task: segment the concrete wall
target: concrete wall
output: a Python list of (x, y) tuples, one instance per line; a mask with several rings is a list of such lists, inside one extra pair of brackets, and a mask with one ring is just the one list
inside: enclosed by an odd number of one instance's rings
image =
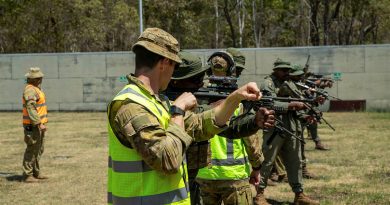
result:
[[(76, 111), (80, 110), (104, 111), (108, 102), (126, 83), (123, 76), (134, 71), (135, 61), (132, 52), (103, 52), (101, 53), (66, 53), (44, 54), (6, 54), (0, 55), (0, 111), (21, 110), (21, 97), (25, 80), (24, 75), (29, 67), (36, 66), (40, 67), (45, 74), (43, 88), (47, 96), (48, 110), (63, 111)], [(319, 73), (327, 73), (342, 72), (342, 80), (336, 82), (333, 88), (329, 90), (330, 94), (345, 100), (367, 100), (367, 110), (385, 110), (390, 111), (390, 67), (390, 45), (366, 45), (368, 46), (326, 47), (306, 47), (241, 49), (246, 56), (248, 68), (240, 78), (239, 85), (249, 81), (254, 81), (260, 84), (263, 78), (272, 71), (272, 64), (277, 57), (296, 63), (305, 64), (307, 55), (311, 54), (310, 65), (310, 70)], [(217, 50), (189, 50), (202, 56), (204, 63), (210, 54)]]

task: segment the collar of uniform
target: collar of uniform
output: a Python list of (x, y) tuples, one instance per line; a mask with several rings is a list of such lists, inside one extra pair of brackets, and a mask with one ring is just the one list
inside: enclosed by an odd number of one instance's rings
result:
[(145, 86), (143, 82), (138, 79), (138, 78), (133, 75), (135, 74), (130, 74), (126, 76), (128, 80), (129, 84), (132, 83), (136, 85), (144, 91), (151, 95), (152, 96), (158, 101), (161, 103), (162, 102), (158, 94), (151, 94), (153, 93), (150, 89)]

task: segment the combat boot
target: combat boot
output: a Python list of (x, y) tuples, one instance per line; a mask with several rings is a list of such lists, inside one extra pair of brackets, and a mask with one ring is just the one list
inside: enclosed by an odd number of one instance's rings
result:
[(315, 144), (315, 149), (319, 150), (323, 150), (324, 151), (329, 150), (329, 148), (322, 144), (321, 141), (319, 141), (315, 142), (316, 146)]
[(307, 196), (302, 192), (298, 193), (295, 193), (294, 204), (295, 205), (318, 205), (320, 204), (319, 201), (311, 199), (311, 198)]
[(26, 176), (25, 177), (24, 182), (27, 183), (36, 183), (40, 181), (34, 177), (30, 175)]
[(302, 174), (303, 178), (308, 179), (316, 179), (319, 178), (315, 175), (309, 172), (306, 166), (303, 166), (302, 169)]
[(254, 199), (254, 205), (272, 205), (268, 203), (265, 197), (264, 193), (264, 189), (260, 188), (258, 188), (257, 194), (255, 198)]

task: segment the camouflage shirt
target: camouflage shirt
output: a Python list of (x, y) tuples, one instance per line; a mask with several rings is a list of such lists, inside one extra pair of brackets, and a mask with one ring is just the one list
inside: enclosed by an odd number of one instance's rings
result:
[(31, 120), (32, 125), (36, 125), (40, 124), (40, 118), (36, 108), (36, 104), (39, 99), (39, 95), (35, 89), (34, 88), (34, 87), (40, 89), (39, 87), (33, 86), (35, 87), (29, 86), (27, 87), (26, 87), (23, 93), (23, 97), (26, 103), (26, 104), (22, 106), (26, 106), (27, 111), (29, 116)]
[[(199, 114), (191, 112), (187, 112), (184, 118), (185, 126), (185, 130), (173, 122), (170, 122), (167, 129), (163, 128), (156, 117), (143, 106), (136, 103), (130, 100), (116, 101), (112, 103), (109, 115), (109, 122), (115, 134), (122, 144), (130, 148), (136, 149), (145, 162), (151, 167), (156, 170), (168, 174), (175, 173), (179, 170), (183, 160), (185, 151), (193, 141), (202, 141), (207, 140), (215, 135), (225, 129), (225, 127), (220, 127), (215, 124), (215, 115), (214, 110), (209, 110)], [(164, 106), (166, 110), (169, 110), (169, 101), (160, 99), (167, 99), (163, 96), (153, 95), (151, 91), (146, 88), (142, 82), (133, 76), (128, 76), (129, 83), (133, 83), (146, 92), (150, 93), (154, 98)]]
[[(283, 120), (286, 126), (285, 127), (291, 131), (303, 132), (302, 131), (302, 126), (301, 121), (304, 121), (306, 115), (306, 111), (302, 110), (298, 111), (289, 110), (287, 114), (283, 115), (285, 116)], [(285, 81), (280, 88), (278, 94), (278, 96), (285, 97), (300, 98), (304, 98), (304, 95), (301, 90), (297, 87), (293, 81), (289, 80), (290, 81)]]

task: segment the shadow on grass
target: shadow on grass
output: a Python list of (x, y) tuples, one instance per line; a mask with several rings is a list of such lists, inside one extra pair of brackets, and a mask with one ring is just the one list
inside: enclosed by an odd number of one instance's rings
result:
[(19, 174), (8, 172), (0, 172), (0, 177), (2, 177), (9, 181), (13, 181), (22, 182), (24, 178), (24, 176)]

